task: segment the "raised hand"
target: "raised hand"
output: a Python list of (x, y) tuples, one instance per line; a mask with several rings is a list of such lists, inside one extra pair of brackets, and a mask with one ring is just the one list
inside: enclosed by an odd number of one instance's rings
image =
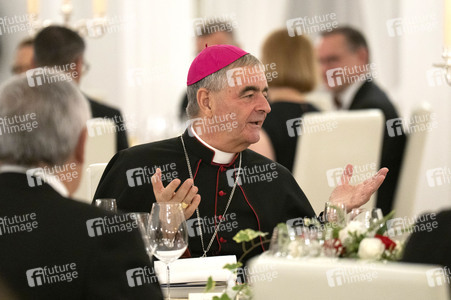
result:
[(344, 203), (348, 211), (350, 211), (354, 208), (358, 208), (368, 202), (372, 194), (377, 191), (377, 190), (383, 182), (388, 172), (388, 168), (382, 168), (372, 177), (359, 184), (355, 185), (350, 185), (349, 182), (351, 179), (353, 172), (353, 165), (348, 164), (345, 169), (341, 177), (341, 185), (338, 185), (332, 192), (329, 201), (335, 203)]
[[(154, 193), (157, 202), (181, 203), (184, 210), (185, 219), (189, 219), (193, 214), (200, 203), (201, 197), (198, 193), (198, 188), (193, 185), (193, 179), (187, 179), (180, 187), (181, 179), (176, 179), (172, 180), (165, 188), (161, 180), (161, 169), (158, 167), (151, 179)], [(177, 189), (180, 186), (178, 190)]]

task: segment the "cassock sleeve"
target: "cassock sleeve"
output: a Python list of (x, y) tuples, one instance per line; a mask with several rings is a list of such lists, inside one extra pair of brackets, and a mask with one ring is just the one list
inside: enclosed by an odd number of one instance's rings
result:
[[(125, 212), (150, 212), (151, 208), (151, 204), (155, 201), (152, 185), (149, 181), (147, 177), (142, 174), (145, 163), (143, 157), (135, 152), (135, 155), (130, 155), (131, 151), (129, 149), (118, 152), (109, 162), (102, 176), (98, 186), (93, 200), (101, 198), (112, 198), (116, 199), (118, 210)], [(140, 175), (141, 184), (132, 181), (132, 175), (137, 173), (137, 171)]]

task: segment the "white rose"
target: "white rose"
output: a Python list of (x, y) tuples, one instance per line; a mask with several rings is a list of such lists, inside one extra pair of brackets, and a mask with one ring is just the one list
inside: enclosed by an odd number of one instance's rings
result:
[(385, 249), (385, 247), (381, 240), (377, 238), (364, 238), (361, 242), (359, 246), (358, 252), (358, 256), (362, 259), (380, 259), (380, 258), (383, 253)]
[(362, 222), (358, 221), (350, 221), (346, 227), (339, 231), (339, 238), (343, 245), (344, 244), (349, 243), (351, 238), (349, 234), (350, 232), (352, 233), (356, 233), (357, 235), (364, 234), (365, 234), (367, 230), (365, 226)]

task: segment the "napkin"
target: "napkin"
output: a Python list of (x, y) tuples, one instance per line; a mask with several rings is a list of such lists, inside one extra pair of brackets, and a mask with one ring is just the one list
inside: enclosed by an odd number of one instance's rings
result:
[[(224, 265), (229, 264), (233, 264), (237, 262), (235, 255), (228, 255), (224, 256), (206, 257), (180, 259), (170, 264), (170, 285), (180, 283), (206, 283), (208, 278), (210, 275), (215, 282), (225, 282), (230, 279), (231, 273), (229, 270), (223, 269)], [(155, 268), (160, 284), (167, 284), (167, 273), (166, 264), (160, 261), (154, 261)]]

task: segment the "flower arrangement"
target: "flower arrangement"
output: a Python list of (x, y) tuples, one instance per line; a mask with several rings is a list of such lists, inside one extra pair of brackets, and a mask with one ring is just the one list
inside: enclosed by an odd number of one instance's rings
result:
[[(368, 259), (371, 260), (386, 260), (395, 261), (400, 259), (402, 255), (403, 243), (389, 237), (387, 231), (386, 221), (393, 217), (394, 212), (392, 212), (380, 220), (374, 220), (370, 225), (358, 220), (353, 220), (346, 224), (330, 222), (331, 223), (322, 224), (316, 220), (304, 219), (303, 224), (309, 226), (307, 230), (300, 234), (298, 239), (292, 239), (288, 245), (287, 256), (291, 257), (310, 256), (331, 256), (343, 258)], [(300, 240), (304, 240), (309, 239), (309, 247), (317, 243), (322, 251), (314, 250), (307, 253), (298, 250), (306, 245), (300, 245)], [(285, 225), (287, 232), (293, 229), (284, 224), (279, 224), (279, 232)], [(312, 232), (316, 232), (315, 238), (308, 237)]]
[[(239, 231), (233, 238), (235, 242), (243, 244), (243, 254), (236, 264), (228, 264), (223, 267), (236, 275), (238, 271), (242, 266), (241, 260), (259, 244), (254, 242), (255, 237), (264, 237), (264, 243), (271, 243), (268, 255), (282, 256), (290, 258), (296, 258), (306, 256), (331, 256), (335, 257), (374, 260), (386, 260), (395, 261), (401, 259), (403, 248), (403, 243), (393, 239), (388, 236), (386, 221), (393, 217), (394, 211), (379, 220), (373, 220), (370, 224), (357, 220), (353, 220), (348, 223), (334, 222), (322, 223), (316, 219), (303, 218), (302, 229), (298, 230), (284, 223), (279, 223), (274, 230), (271, 241), (265, 239), (266, 233), (249, 229)], [(237, 284), (219, 296), (214, 296), (212, 300), (252, 299), (250, 287), (246, 284)], [(215, 283), (210, 276), (207, 283), (206, 293), (214, 289)], [(245, 247), (250, 241), (251, 247)]]

